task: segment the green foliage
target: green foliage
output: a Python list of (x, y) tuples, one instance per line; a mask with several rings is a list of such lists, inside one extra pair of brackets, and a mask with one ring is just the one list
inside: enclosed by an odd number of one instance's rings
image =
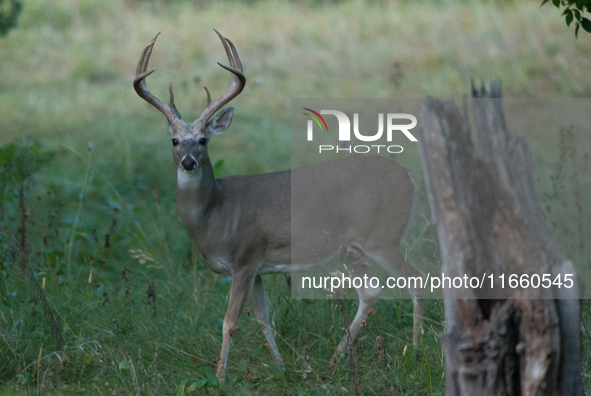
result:
[[(158, 183), (148, 187), (154, 199), (143, 201), (148, 191), (142, 178), (109, 177), (107, 184), (99, 165), (89, 158), (104, 156), (96, 146), (85, 155), (73, 149), (47, 151), (35, 140), (17, 144), (6, 144), (0, 148), (5, 205), (18, 205), (19, 189), (26, 181), (23, 207), (26, 212), (29, 263), (60, 323), (66, 346), (60, 350), (52, 349), (51, 331), (31, 286), (16, 263), (16, 236), (20, 225), (17, 207), (6, 206), (0, 254), (0, 350), (0, 381), (8, 389), (35, 394), (47, 390), (132, 394), (217, 394), (219, 390), (214, 363), (219, 351), (219, 334), (230, 288), (229, 278), (213, 274), (199, 257), (193, 254), (185, 230), (176, 219), (173, 192)], [(225, 391), (231, 394), (250, 394), (253, 390), (265, 394), (339, 394), (352, 389), (352, 372), (347, 358), (335, 368), (327, 364), (343, 331), (344, 320), (335, 301), (291, 301), (284, 276), (266, 277), (271, 319), (287, 366), (286, 373), (271, 363), (263, 334), (253, 315), (243, 315), (240, 322), (241, 331), (234, 336)], [(380, 301), (364, 329), (364, 336), (356, 343), (357, 375), (364, 392), (439, 392), (443, 389), (441, 350), (437, 334), (442, 330), (442, 304), (434, 301), (427, 304), (427, 331), (422, 341), (422, 352), (409, 347), (412, 328), (412, 305), (410, 301)], [(80, 168), (76, 176), (70, 173), (61, 184), (46, 176), (54, 174), (66, 158), (69, 169)], [(300, 368), (304, 346), (311, 369), (304, 380)], [(378, 336), (385, 340), (381, 355), (375, 352), (375, 341)], [(355, 311), (355, 301), (343, 301), (345, 311), (351, 314)], [(72, 246), (71, 268), (66, 265), (66, 255)], [(224, 162), (215, 161), (216, 172), (223, 172)]]
[(54, 152), (43, 149), (40, 142), (28, 138), (23, 142), (19, 142), (1, 145), (0, 146), (0, 227), (6, 224), (10, 219), (4, 217), (18, 212), (16, 205), (16, 201), (19, 196), (19, 188), (21, 184), (25, 182), (27, 178), (38, 171), (49, 163), (55, 154)]
[(0, 0), (0, 36), (4, 36), (8, 34), (9, 30), (17, 26), (18, 17), (22, 9), (22, 0)]
[(219, 389), (219, 382), (217, 378), (214, 374), (210, 373), (206, 373), (202, 370), (198, 370), (200, 377), (198, 377), (181, 381), (175, 390), (175, 394), (179, 396), (192, 394), (197, 395), (202, 394), (203, 390), (208, 388), (213, 389)]
[[(587, 32), (591, 33), (591, 20), (584, 16), (584, 12), (591, 12), (591, 0), (552, 0), (552, 4), (557, 8), (564, 7), (563, 15), (565, 19), (567, 26), (570, 26), (573, 21), (575, 21), (574, 27), (575, 36), (578, 36), (579, 28), (581, 27)], [(543, 5), (551, 0), (543, 0), (542, 5)]]
[(544, 202), (546, 210), (548, 214), (552, 214), (552, 205), (558, 204), (565, 187), (565, 169), (570, 151), (572, 150), (574, 137), (573, 129), (572, 128), (562, 128), (559, 133), (559, 156), (554, 168), (554, 172), (550, 175), (551, 187), (551, 191), (543, 193), (542, 201)]
[(6, 36), (11, 29), (16, 27), (17, 25), (19, 15), (22, 9), (22, 0), (0, 0), (0, 37)]
[[(22, 274), (15, 254), (20, 223), (18, 207), (6, 206), (0, 250), (0, 350), (0, 382), (8, 389), (34, 394), (52, 390), (129, 394), (218, 394), (219, 386), (215, 373), (215, 360), (219, 352), (220, 321), (226, 308), (230, 285), (229, 278), (212, 274), (201, 259), (192, 254), (186, 231), (176, 219), (172, 192), (157, 184), (151, 187), (153, 199), (146, 202), (143, 178), (101, 180), (99, 166), (90, 160), (91, 154), (98, 159), (104, 154), (95, 146), (86, 156), (72, 149), (47, 151), (36, 141), (28, 140), (24, 143), (3, 145), (0, 149), (5, 205), (21, 205), (26, 214), (29, 263), (53, 311), (60, 320), (65, 348), (53, 350), (51, 331), (29, 281)], [(352, 372), (347, 358), (335, 368), (327, 364), (343, 331), (344, 320), (335, 301), (291, 301), (284, 276), (266, 277), (271, 319), (287, 366), (286, 373), (271, 363), (263, 334), (253, 315), (243, 315), (230, 357), (226, 393), (246, 394), (257, 391), (263, 394), (339, 394), (352, 389)], [(364, 336), (356, 343), (357, 375), (364, 392), (396, 392), (423, 393), (432, 388), (437, 392), (443, 389), (441, 350), (437, 334), (443, 329), (441, 303), (433, 301), (427, 304), (427, 331), (422, 340), (422, 352), (409, 347), (412, 328), (412, 305), (410, 301), (380, 301), (364, 329)], [(63, 159), (68, 159), (69, 168), (81, 168), (77, 176), (70, 175), (59, 185), (46, 175), (54, 175)], [(311, 367), (306, 378), (302, 379), (300, 350), (305, 347)], [(375, 341), (378, 336), (385, 340), (381, 354), (375, 352)], [(343, 301), (345, 312), (355, 312), (355, 301)], [(72, 246), (71, 269), (64, 261)], [(18, 202), (20, 188), (24, 184), (24, 202)], [(223, 161), (217, 160), (216, 172), (223, 171)], [(107, 231), (107, 239), (97, 229)], [(73, 240), (68, 237), (75, 230)]]

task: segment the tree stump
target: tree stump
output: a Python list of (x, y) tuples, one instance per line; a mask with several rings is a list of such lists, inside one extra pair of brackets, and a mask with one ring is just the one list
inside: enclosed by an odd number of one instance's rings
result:
[[(436, 223), (442, 263), (441, 272), (450, 277), (494, 275), (482, 289), (448, 287), (442, 290), (447, 324), (442, 340), (446, 358), (446, 394), (452, 396), (497, 395), (551, 395), (582, 396), (580, 314), (581, 285), (572, 262), (552, 239), (535, 193), (529, 150), (524, 139), (508, 133), (502, 104), (500, 82), (495, 80), (490, 84), (490, 92), (473, 90), (471, 103), (464, 99), (463, 116), (453, 101), (427, 99), (422, 103), (420, 112), (421, 134), (419, 145), (432, 215)], [(527, 287), (509, 288), (507, 281), (510, 274), (527, 276), (548, 274), (552, 281), (559, 275), (572, 274), (573, 287)], [(469, 104), (481, 151), (480, 156), (472, 142), (468, 111)], [(500, 277), (505, 274), (503, 290)]]

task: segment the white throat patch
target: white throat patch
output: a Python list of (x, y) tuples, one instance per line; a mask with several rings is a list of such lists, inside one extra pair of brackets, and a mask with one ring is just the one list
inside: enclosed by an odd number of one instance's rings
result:
[(201, 169), (197, 168), (191, 171), (186, 171), (179, 167), (177, 169), (177, 183), (179, 188), (187, 188), (198, 189), (199, 183), (201, 176)]

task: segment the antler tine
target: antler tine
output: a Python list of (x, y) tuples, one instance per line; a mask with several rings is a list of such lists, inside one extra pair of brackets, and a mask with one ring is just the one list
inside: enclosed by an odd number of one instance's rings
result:
[(148, 63), (146, 60), (149, 60), (154, 45), (156, 40), (160, 33), (159, 31), (154, 38), (144, 49), (141, 54), (139, 63), (138, 64), (136, 72), (136, 76), (138, 76), (146, 72), (147, 67)]
[(206, 87), (203, 88), (205, 89), (207, 96), (207, 105), (209, 106), (211, 103), (211, 95), (209, 91)]
[(236, 49), (233, 43), (229, 40), (223, 37), (218, 31), (214, 29), (222, 42), (229, 61), (230, 66), (224, 65), (218, 62), (219, 65), (232, 73), (232, 79), (230, 87), (226, 93), (216, 101), (212, 103), (209, 91), (205, 88), (208, 98), (208, 104), (199, 119), (194, 122), (206, 123), (213, 114), (239, 94), (240, 94), (244, 87), (246, 80), (243, 72), (243, 68)]
[(230, 40), (226, 38), (225, 40), (226, 40), (230, 47), (232, 52), (235, 63), (235, 65), (230, 65), (235, 67), (242, 72), (243, 68), (240, 60), (236, 49), (234, 45)]
[(160, 31), (149, 44), (144, 49), (140, 57), (136, 71), (136, 76), (133, 83), (134, 88), (137, 94), (146, 101), (156, 108), (165, 115), (169, 123), (173, 124), (179, 117), (174, 104), (174, 96), (172, 86), (172, 82), (170, 82), (169, 89), (170, 100), (168, 105), (164, 105), (160, 100), (150, 93), (147, 87), (145, 79), (157, 69), (146, 71), (148, 66), (149, 60), (155, 43), (160, 33)]
[(214, 30), (222, 42), (224, 49), (229, 60), (230, 64), (231, 67), (235, 67), (235, 63), (230, 49), (227, 43), (227, 39), (222, 36), (215, 28)]

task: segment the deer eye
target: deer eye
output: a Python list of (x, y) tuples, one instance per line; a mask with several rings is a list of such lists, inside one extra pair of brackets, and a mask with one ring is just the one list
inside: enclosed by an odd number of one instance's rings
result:
[(201, 145), (205, 145), (207, 143), (207, 139), (206, 138), (202, 138), (199, 140), (199, 144)]
[(179, 143), (180, 142), (176, 139), (172, 139), (172, 142), (173, 146), (177, 146)]

